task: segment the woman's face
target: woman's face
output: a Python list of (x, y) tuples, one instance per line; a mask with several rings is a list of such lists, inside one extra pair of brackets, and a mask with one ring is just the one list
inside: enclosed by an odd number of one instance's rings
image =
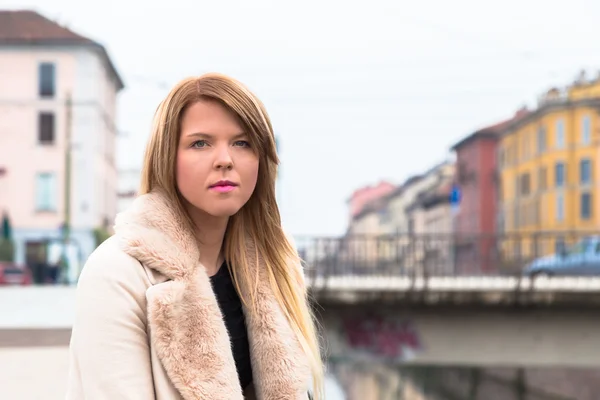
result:
[(218, 102), (207, 100), (202, 100), (188, 107), (182, 116), (179, 147), (177, 152), (176, 179), (179, 191), (189, 204), (198, 210), (214, 217), (229, 217), (237, 213), (249, 199), (253, 192), (257, 182), (259, 162), (258, 156), (250, 146), (247, 136), (234, 116)]

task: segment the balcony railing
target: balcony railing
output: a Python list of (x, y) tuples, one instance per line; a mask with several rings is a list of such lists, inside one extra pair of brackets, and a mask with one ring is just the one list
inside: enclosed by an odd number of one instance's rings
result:
[[(583, 252), (587, 250), (589, 255), (598, 252), (598, 275), (600, 275), (600, 247), (589, 250), (589, 246), (595, 246), (595, 237), (600, 238), (600, 232), (541, 232), (506, 234), (438, 234), (359, 235), (331, 238), (296, 238), (300, 255), (304, 262), (306, 273), (313, 277), (342, 276), (346, 275), (361, 276), (410, 276), (414, 277), (445, 276), (517, 276), (527, 272), (525, 268), (535, 261), (539, 263), (543, 259), (549, 276), (553, 273), (551, 268), (568, 264), (566, 260), (578, 260), (583, 263)], [(574, 270), (572, 275), (577, 275), (578, 271)]]

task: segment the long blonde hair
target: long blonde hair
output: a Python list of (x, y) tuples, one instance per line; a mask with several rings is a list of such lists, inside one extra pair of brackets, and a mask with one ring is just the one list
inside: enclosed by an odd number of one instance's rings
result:
[[(193, 229), (194, 225), (185, 209), (183, 199), (177, 188), (175, 174), (176, 157), (179, 143), (181, 118), (185, 109), (195, 102), (205, 99), (217, 101), (235, 115), (247, 134), (252, 148), (256, 150), (259, 157), (258, 180), (253, 194), (240, 211), (230, 218), (224, 243), (225, 258), (233, 265), (232, 272), (237, 286), (239, 281), (252, 282), (258, 278), (250, 275), (245, 252), (238, 250), (247, 248), (246, 237), (253, 241), (258, 253), (265, 261), (269, 282), (273, 292), (310, 362), (313, 378), (314, 397), (319, 400), (323, 395), (323, 366), (315, 322), (299, 270), (286, 265), (290, 259), (298, 259), (295, 248), (288, 240), (282, 229), (279, 210), (276, 202), (275, 183), (279, 161), (271, 122), (264, 106), (256, 96), (235, 79), (219, 74), (208, 74), (198, 77), (185, 79), (176, 85), (159, 106), (155, 115), (151, 136), (146, 151), (141, 180), (140, 195), (159, 189), (169, 197), (189, 224), (188, 228)], [(245, 305), (250, 307), (254, 304), (252, 291), (249, 299), (241, 297)]]

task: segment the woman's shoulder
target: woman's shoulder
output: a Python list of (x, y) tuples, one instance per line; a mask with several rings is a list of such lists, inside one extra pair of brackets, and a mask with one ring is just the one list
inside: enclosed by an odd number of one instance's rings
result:
[(94, 331), (100, 326), (105, 330), (113, 330), (114, 335), (126, 334), (127, 329), (146, 323), (146, 312), (147, 306), (146, 293), (151, 284), (142, 264), (122, 250), (117, 237), (112, 237), (103, 242), (89, 257), (83, 268), (77, 284), (75, 308), (76, 314), (73, 330), (73, 335), (82, 343), (94, 340)]
[(108, 284), (123, 287), (145, 289), (153, 284), (144, 266), (137, 260), (128, 254), (121, 248), (118, 237), (112, 236), (95, 249), (89, 257), (85, 264), (79, 277), (78, 286), (81, 287)]

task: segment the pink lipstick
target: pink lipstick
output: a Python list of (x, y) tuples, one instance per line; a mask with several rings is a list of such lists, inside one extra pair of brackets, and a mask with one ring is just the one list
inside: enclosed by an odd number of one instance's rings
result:
[(235, 189), (235, 187), (239, 185), (227, 180), (222, 180), (212, 184), (209, 188), (212, 190), (214, 190), (220, 193), (226, 193)]

